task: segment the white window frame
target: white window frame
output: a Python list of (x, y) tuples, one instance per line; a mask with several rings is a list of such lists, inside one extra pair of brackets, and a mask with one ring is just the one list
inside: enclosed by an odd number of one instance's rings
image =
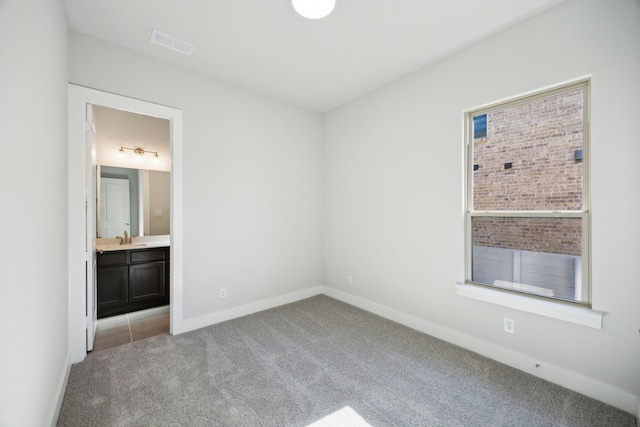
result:
[[(465, 171), (466, 175), (465, 186), (465, 285), (458, 285), (458, 294), (490, 302), (501, 301), (513, 302), (500, 304), (522, 309), (522, 306), (531, 306), (531, 299), (539, 300), (532, 306), (544, 307), (544, 300), (549, 301), (553, 306), (557, 304), (568, 305), (570, 309), (591, 308), (591, 264), (590, 189), (590, 78), (584, 78), (480, 107), (465, 112)], [(583, 179), (582, 210), (562, 211), (477, 211), (473, 209), (473, 147), (474, 143), (473, 132), (473, 117), (567, 92), (573, 91), (582, 88), (583, 96)], [(581, 255), (582, 261), (581, 296), (579, 301), (572, 301), (551, 297), (547, 297), (485, 284), (472, 282), (472, 220), (476, 217), (518, 218), (571, 218), (582, 219), (582, 240)], [(489, 292), (484, 292), (481, 288), (485, 288)], [(535, 312), (537, 310), (524, 310)], [(601, 315), (599, 321), (601, 327)]]

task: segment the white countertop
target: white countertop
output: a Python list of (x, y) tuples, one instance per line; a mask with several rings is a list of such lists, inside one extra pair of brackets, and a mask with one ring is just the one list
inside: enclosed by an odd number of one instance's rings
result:
[(169, 236), (150, 236), (148, 237), (136, 237), (132, 238), (133, 242), (129, 244), (119, 244), (120, 239), (114, 238), (100, 238), (96, 240), (95, 252), (101, 252), (130, 250), (160, 247), (170, 247), (170, 241)]

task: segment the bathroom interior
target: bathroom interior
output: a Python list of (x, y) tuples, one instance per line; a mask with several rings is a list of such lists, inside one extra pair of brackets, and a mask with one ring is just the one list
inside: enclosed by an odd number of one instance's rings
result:
[(97, 321), (92, 348), (94, 352), (169, 332), (170, 274), (170, 223), (171, 211), (170, 182), (171, 155), (170, 148), (170, 124), (168, 120), (92, 104), (92, 134), (95, 157), (96, 206), (95, 239), (96, 268), (94, 274), (95, 295), (94, 304), (97, 308)]

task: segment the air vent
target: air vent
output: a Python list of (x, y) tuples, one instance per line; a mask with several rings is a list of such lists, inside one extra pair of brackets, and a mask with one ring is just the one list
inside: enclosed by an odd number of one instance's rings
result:
[(151, 42), (168, 48), (184, 54), (189, 55), (193, 52), (194, 46), (188, 43), (175, 38), (168, 35), (155, 30), (153, 30), (151, 37)]

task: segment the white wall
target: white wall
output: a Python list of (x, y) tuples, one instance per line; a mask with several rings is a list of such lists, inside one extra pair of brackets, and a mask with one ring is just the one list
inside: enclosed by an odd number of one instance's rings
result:
[(55, 422), (68, 372), (68, 340), (67, 323), (68, 301), (67, 258), (67, 152), (66, 148), (67, 27), (61, 0), (7, 0), (0, 3), (0, 76), (0, 139), (1, 143), (0, 168), (1, 197), (0, 222), (2, 229), (0, 241), (0, 335), (2, 339), (0, 354), (0, 426), (44, 426)]
[[(216, 312), (321, 286), (321, 133), (322, 119), (320, 115), (184, 69), (90, 37), (72, 33), (70, 37), (70, 82), (77, 84), (177, 108), (183, 110), (184, 228), (184, 319), (196, 319), (191, 325), (205, 325)], [(226, 287), (228, 295), (224, 301), (219, 299), (220, 287)]]
[[(500, 358), (524, 370), (533, 371), (534, 362), (542, 365), (534, 374), (559, 382), (635, 413), (637, 386), (640, 377), (638, 331), (640, 324), (640, 292), (636, 268), (640, 254), (640, 210), (638, 122), (640, 103), (640, 5), (636, 0), (598, 1), (571, 1), (474, 45), (324, 115), (324, 285), (347, 300), (410, 318), (468, 347)], [(463, 237), (463, 110), (586, 75), (592, 75), (592, 242), (593, 308), (606, 312), (602, 331), (456, 296), (454, 283), (464, 280)], [(502, 317), (516, 319), (516, 335), (502, 332)], [(353, 286), (346, 285), (346, 275), (353, 275)]]

